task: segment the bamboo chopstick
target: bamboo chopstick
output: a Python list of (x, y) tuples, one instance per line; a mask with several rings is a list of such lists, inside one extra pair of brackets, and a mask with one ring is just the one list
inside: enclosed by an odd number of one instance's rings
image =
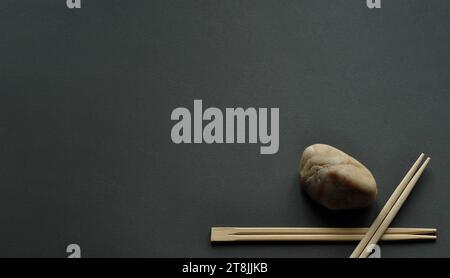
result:
[(425, 154), (422, 153), (407, 173), (388, 200), (383, 208), (370, 227), (369, 230), (365, 236), (359, 243), (349, 258), (354, 258), (358, 257), (363, 251), (374, 234), (375, 234), (376, 230), (387, 215), (400, 195), (415, 172)]
[[(228, 242), (283, 241), (356, 241), (362, 239), (368, 228), (314, 228), (296, 227), (294, 228), (286, 227), (214, 227), (211, 230), (211, 242)], [(412, 240), (436, 240), (436, 229), (428, 228), (389, 228), (380, 240), (387, 241)]]
[(417, 172), (416, 171), (425, 155), (422, 153), (402, 180), (393, 193), (363, 238), (359, 243), (349, 258), (363, 257), (367, 257), (370, 253), (365, 251), (368, 246), (377, 242), (382, 236), (403, 204), (430, 160), (428, 157)]
[[(428, 164), (431, 158), (428, 157), (410, 181), (405, 189), (402, 193), (397, 201), (382, 223), (373, 236), (369, 241), (367, 245), (368, 246), (372, 244), (376, 244), (393, 220), (402, 206), (414, 187), (424, 170)], [(359, 258), (367, 258), (370, 254), (366, 247)]]

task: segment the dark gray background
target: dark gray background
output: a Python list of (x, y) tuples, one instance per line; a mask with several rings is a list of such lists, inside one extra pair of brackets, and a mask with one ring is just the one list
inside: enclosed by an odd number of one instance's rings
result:
[[(113, 256), (274, 257), (348, 257), (356, 244), (294, 244), (210, 246), (209, 237), (210, 226), (368, 226), (420, 152), (432, 155), (432, 162), (392, 225), (399, 227), (435, 227), (439, 229), (438, 242), (382, 244), (382, 257), (433, 257), (450, 255), (449, 211), (450, 177), (449, 87), (450, 65), (450, 0), (382, 0), (382, 10), (368, 10), (363, 0), (253, 1), (219, 0), (189, 1), (83, 0), (81, 10), (67, 10), (64, 0), (1, 0), (0, 10), (0, 256), (66, 256), (65, 249), (70, 242), (80, 244), (83, 257)], [(173, 144), (170, 137), (172, 109), (181, 106), (193, 107), (193, 99), (203, 99), (204, 107), (280, 107), (280, 149), (276, 155), (260, 155), (258, 145), (239, 145)], [(318, 142), (331, 144), (353, 155), (371, 169), (379, 185), (379, 199), (371, 209), (351, 212), (331, 212), (313, 203), (299, 189), (297, 174), (299, 155), (306, 146)]]

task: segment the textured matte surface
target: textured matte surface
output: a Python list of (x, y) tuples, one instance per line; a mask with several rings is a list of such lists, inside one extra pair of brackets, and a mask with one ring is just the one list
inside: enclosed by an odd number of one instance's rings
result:
[[(450, 255), (450, 174), (450, 112), (450, 0), (408, 0), (382, 1), (382, 10), (369, 10), (361, 0), (257, 1), (136, 1), (88, 0), (79, 11), (66, 9), (64, 0), (2, 0), (0, 6), (0, 256), (66, 256), (65, 249), (70, 242), (80, 244), (83, 257), (114, 256), (348, 257), (355, 244), (289, 244), (226, 246), (210, 246), (209, 228), (215, 226), (368, 226), (419, 153), (426, 152), (434, 159), (393, 223), (396, 227), (437, 227), (440, 233), (436, 243), (382, 244), (382, 257), (429, 257)], [(178, 106), (192, 106), (195, 98), (202, 99), (205, 107), (280, 107), (280, 151), (275, 155), (260, 155), (257, 145), (174, 145), (170, 138), (170, 112)], [(352, 155), (370, 168), (379, 185), (379, 199), (371, 209), (352, 212), (330, 212), (315, 204), (299, 189), (297, 171), (299, 156), (305, 147), (316, 142), (331, 144)]]

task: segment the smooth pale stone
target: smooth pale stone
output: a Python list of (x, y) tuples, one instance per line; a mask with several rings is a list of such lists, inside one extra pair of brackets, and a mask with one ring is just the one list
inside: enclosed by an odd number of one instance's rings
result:
[(363, 208), (368, 206), (375, 201), (377, 194), (377, 189), (376, 182), (372, 174), (365, 166), (355, 159), (347, 154), (331, 146), (323, 144), (315, 144), (306, 148), (303, 153), (300, 162), (300, 179), (302, 187), (310, 196), (312, 199), (326, 207), (334, 210)]

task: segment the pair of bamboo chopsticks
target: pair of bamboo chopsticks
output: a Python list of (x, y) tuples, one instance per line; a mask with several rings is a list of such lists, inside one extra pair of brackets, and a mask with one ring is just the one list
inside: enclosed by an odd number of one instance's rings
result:
[[(367, 228), (310, 228), (296, 227), (296, 228), (282, 227), (212, 227), (211, 232), (211, 242), (254, 242), (263, 241), (267, 242), (276, 241), (317, 241), (315, 242), (324, 241), (330, 242), (343, 241), (357, 241), (362, 239), (369, 229)], [(382, 235), (381, 240), (386, 241), (415, 240), (436, 240), (436, 229), (426, 228), (390, 228)]]
[(426, 158), (422, 165), (419, 167), (425, 155), (422, 153), (407, 173), (395, 190), (377, 217), (357, 246), (349, 258), (367, 258), (370, 254), (371, 251), (367, 247), (377, 243), (383, 236), (394, 218), (411, 192), (419, 178), (430, 161), (430, 157)]

